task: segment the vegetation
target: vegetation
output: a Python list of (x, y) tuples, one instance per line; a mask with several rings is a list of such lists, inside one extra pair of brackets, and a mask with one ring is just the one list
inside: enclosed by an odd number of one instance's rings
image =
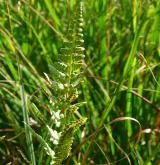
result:
[(0, 101), (0, 164), (5, 165), (50, 165), (54, 164), (58, 165), (63, 164), (67, 165), (90, 164), (115, 164), (156, 165), (160, 164), (160, 72), (160, 0), (73, 0), (38, 0), (0, 0)]

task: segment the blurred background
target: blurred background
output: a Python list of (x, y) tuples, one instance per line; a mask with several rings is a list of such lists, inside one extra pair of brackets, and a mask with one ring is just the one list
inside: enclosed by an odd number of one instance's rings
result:
[[(63, 163), (68, 165), (77, 163), (84, 164), (136, 164), (156, 165), (160, 164), (160, 67), (160, 0), (83, 0), (84, 5), (83, 14), (84, 21), (85, 59), (82, 63), (84, 72), (84, 77), (79, 89), (79, 101), (88, 102), (80, 108), (79, 113), (83, 116), (88, 118), (86, 125), (77, 131), (72, 149), (72, 155)], [(67, 34), (67, 26), (72, 19), (77, 6), (76, 0), (27, 0), (1, 0), (0, 3), (0, 161), (2, 165), (9, 165), (28, 164), (27, 148), (24, 142), (25, 136), (22, 130), (23, 126), (23, 116), (21, 108), (21, 100), (19, 86), (22, 74), (26, 92), (30, 99), (28, 105), (31, 117), (34, 116), (30, 102), (35, 102), (38, 108), (47, 120), (48, 116), (46, 107), (48, 101), (45, 95), (45, 91), (41, 89), (43, 83), (46, 87), (44, 72), (50, 75), (49, 67), (57, 58), (61, 47), (63, 47), (64, 39)], [(41, 129), (33, 122), (33, 127), (39, 132), (43, 132), (43, 128)], [(35, 150), (37, 144), (35, 139)], [(100, 129), (97, 133), (97, 131), (100, 125)]]

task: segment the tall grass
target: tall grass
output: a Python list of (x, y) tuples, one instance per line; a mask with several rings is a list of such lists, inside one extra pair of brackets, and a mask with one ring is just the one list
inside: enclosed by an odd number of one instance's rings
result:
[[(129, 0), (85, 0), (83, 6), (84, 32), (80, 26), (82, 18), (78, 18), (78, 0), (57, 0), (35, 1), (19, 0), (11, 1), (0, 1), (0, 101), (0, 164), (44, 164), (49, 165), (50, 163), (65, 164), (144, 164), (160, 164), (160, 147), (159, 143), (160, 123), (160, 107), (159, 103), (160, 95), (160, 65), (159, 61), (160, 53), (160, 0), (154, 0), (147, 1)], [(61, 137), (59, 145), (56, 144), (57, 141), (50, 140), (52, 134), (55, 129), (58, 133), (63, 132), (64, 136)], [(62, 126), (58, 127), (56, 125), (57, 120), (51, 120), (54, 114), (58, 116), (59, 110), (62, 112), (61, 119)], [(65, 68), (58, 65), (59, 59), (69, 66), (66, 71)], [(81, 54), (74, 59), (69, 54), (77, 51)], [(71, 147), (66, 147), (64, 158), (60, 153), (65, 147), (64, 143)], [(64, 81), (60, 72), (65, 72), (68, 77)], [(81, 32), (78, 39), (83, 42), (77, 42), (77, 36), (78, 28)], [(75, 50), (76, 44), (80, 44), (81, 50)], [(55, 159), (55, 150), (61, 159)], [(82, 58), (83, 54), (83, 47), (85, 47), (85, 59)], [(59, 89), (65, 84), (66, 85), (64, 90)], [(59, 53), (64, 54), (64, 56), (60, 56)], [(72, 88), (73, 83), (77, 85)], [(58, 72), (54, 69), (58, 67)], [(68, 54), (69, 58), (65, 58)]]

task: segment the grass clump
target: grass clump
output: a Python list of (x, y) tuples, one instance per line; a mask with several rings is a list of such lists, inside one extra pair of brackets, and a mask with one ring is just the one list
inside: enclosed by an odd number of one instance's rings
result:
[(160, 158), (159, 131), (160, 133), (159, 111), (160, 87), (159, 68), (160, 40), (159, 17), (160, 19), (160, 1), (132, 0), (117, 1), (113, 0), (71, 0), (67, 1), (63, 0), (30, 1), (24, 0), (19, 0), (11, 1), (0, 1), (0, 101), (0, 161), (2, 165), (9, 164), (39, 164), (37, 165), (62, 164), (147, 164), (160, 164)]

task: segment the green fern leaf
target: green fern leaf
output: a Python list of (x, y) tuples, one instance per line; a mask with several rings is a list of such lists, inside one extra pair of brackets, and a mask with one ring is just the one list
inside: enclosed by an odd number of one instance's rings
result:
[(55, 160), (54, 158), (55, 165), (60, 165), (64, 159), (65, 160), (69, 155), (71, 150), (71, 146), (73, 142), (74, 134), (77, 129), (86, 122), (86, 118), (81, 118), (83, 119), (80, 119), (67, 125), (66, 126), (61, 134), (60, 141), (59, 139), (59, 144), (56, 146), (55, 151)]

